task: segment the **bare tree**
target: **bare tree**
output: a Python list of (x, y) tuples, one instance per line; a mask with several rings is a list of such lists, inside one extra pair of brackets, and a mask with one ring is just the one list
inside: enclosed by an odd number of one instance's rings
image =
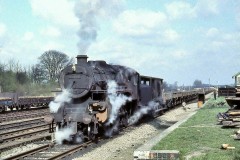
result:
[(16, 61), (15, 59), (10, 59), (9, 61), (8, 59), (8, 64), (7, 62), (8, 66), (7, 70), (15, 72), (19, 72), (22, 71), (22, 67), (19, 62), (20, 61)]
[(6, 68), (6, 64), (4, 64), (0, 63), (0, 73), (4, 72)]
[(54, 50), (50, 50), (45, 52), (39, 57), (40, 63), (39, 63), (42, 69), (46, 70), (48, 77), (50, 81), (54, 81), (58, 80), (60, 72), (62, 69), (71, 63), (71, 61), (67, 55), (61, 52)]

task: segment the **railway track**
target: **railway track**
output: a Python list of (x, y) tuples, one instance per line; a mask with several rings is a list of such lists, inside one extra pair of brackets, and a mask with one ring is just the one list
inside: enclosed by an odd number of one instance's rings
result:
[(46, 127), (41, 128), (41, 129), (35, 127), (31, 127), (33, 128), (25, 129), (13, 132), (8, 132), (4, 134), (1, 134), (0, 142), (1, 141), (0, 151), (4, 151), (14, 147), (21, 146), (19, 145), (30, 143), (36, 141), (38, 141), (44, 139), (49, 139), (51, 138), (51, 134), (47, 132), (50, 130)]
[(26, 119), (27, 118), (31, 118), (43, 116), (49, 114), (49, 109), (39, 109), (37, 110), (25, 111), (17, 112), (13, 112), (4, 114), (0, 114), (1, 115), (0, 119), (0, 123), (11, 121), (18, 120)]
[(84, 143), (76, 145), (59, 145), (51, 143), (44, 144), (39, 147), (21, 153), (7, 158), (5, 158), (5, 160), (24, 159), (28, 160), (37, 159), (45, 159), (49, 160), (60, 159), (68, 158), (66, 157), (70, 156), (76, 152), (77, 152), (93, 144), (93, 142), (89, 141)]
[(39, 117), (39, 118), (28, 119), (15, 122), (6, 122), (2, 124), (0, 124), (0, 133), (4, 132), (2, 131), (6, 132), (6, 130), (11, 130), (20, 128), (29, 127), (29, 126), (32, 127), (34, 125), (38, 125), (45, 124), (44, 119), (43, 117)]
[(22, 129), (14, 131), (7, 132), (5, 133), (1, 133), (0, 135), (2, 139), (2, 143), (4, 143), (20, 139), (29, 137), (30, 136), (43, 133), (48, 131), (49, 130), (48, 125), (43, 125), (39, 127), (36, 126), (27, 128), (28, 129)]
[(6, 144), (1, 144), (0, 148), (0, 152), (4, 152), (11, 149), (21, 146), (25, 146), (26, 145), (34, 142), (38, 142), (42, 140), (51, 139), (51, 134), (44, 134), (40, 135), (32, 137), (27, 138), (13, 142), (10, 142)]
[[(50, 160), (59, 159), (70, 159), (73, 157), (77, 157), (81, 155), (86, 152), (85, 148), (90, 148), (90, 151), (92, 147), (89, 147), (93, 145), (93, 146), (98, 145), (93, 142), (89, 141), (88, 142), (81, 144), (75, 145), (71, 144), (69, 145), (63, 144), (65, 145), (56, 144), (48, 142), (40, 145), (39, 147), (14, 155), (10, 157), (5, 158), (3, 158), (7, 160), (21, 159), (31, 160), (34, 159), (46, 159)], [(121, 135), (131, 131), (132, 130), (136, 129), (136, 127), (131, 125), (130, 126), (122, 128), (122, 129), (117, 132), (119, 133), (113, 134), (113, 137), (104, 139), (105, 138), (99, 138), (99, 144), (103, 144), (116, 138)], [(171, 125), (162, 125), (162, 128), (167, 128), (173, 124), (169, 124)], [(139, 125), (143, 125), (141, 122), (137, 127), (139, 127)], [(147, 121), (149, 121), (149, 119), (144, 119)], [(75, 155), (73, 154), (76, 153)]]

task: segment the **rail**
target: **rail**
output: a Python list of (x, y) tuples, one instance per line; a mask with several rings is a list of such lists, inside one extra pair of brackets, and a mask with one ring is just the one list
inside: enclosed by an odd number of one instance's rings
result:
[(35, 148), (31, 150), (29, 150), (25, 152), (20, 153), (16, 155), (10, 156), (12, 157), (5, 158), (5, 160), (15, 160), (26, 157), (26, 156), (31, 155), (35, 153), (40, 152), (47, 149), (51, 146), (51, 144), (48, 144), (41, 146), (37, 148)]

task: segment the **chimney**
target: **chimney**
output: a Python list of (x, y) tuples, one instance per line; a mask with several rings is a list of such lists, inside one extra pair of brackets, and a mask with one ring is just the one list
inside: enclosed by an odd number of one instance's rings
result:
[(87, 57), (88, 59), (87, 55), (79, 55), (75, 58), (77, 58), (77, 64), (86, 64), (87, 62)]

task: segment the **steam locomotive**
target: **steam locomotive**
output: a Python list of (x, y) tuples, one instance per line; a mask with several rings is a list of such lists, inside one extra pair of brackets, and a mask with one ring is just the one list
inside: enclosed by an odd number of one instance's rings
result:
[(60, 105), (56, 112), (52, 114), (53, 118), (52, 125), (50, 125), (50, 130), (53, 131), (53, 121), (55, 122), (57, 132), (71, 127), (71, 132), (70, 139), (74, 141), (79, 138), (84, 139), (96, 140), (99, 134), (103, 133), (117, 125), (118, 126), (127, 126), (129, 122), (129, 118), (140, 109), (144, 107), (149, 106), (149, 102), (154, 102), (153, 109), (147, 111), (152, 112), (154, 109), (154, 114), (166, 108), (163, 104), (162, 93), (163, 88), (162, 87), (163, 79), (145, 76), (141, 76), (138, 72), (133, 69), (124, 66), (107, 64), (105, 61), (87, 61), (87, 55), (77, 55), (77, 64), (68, 66), (61, 71), (61, 73), (59, 82), (62, 90), (67, 90), (72, 101), (65, 102)]

